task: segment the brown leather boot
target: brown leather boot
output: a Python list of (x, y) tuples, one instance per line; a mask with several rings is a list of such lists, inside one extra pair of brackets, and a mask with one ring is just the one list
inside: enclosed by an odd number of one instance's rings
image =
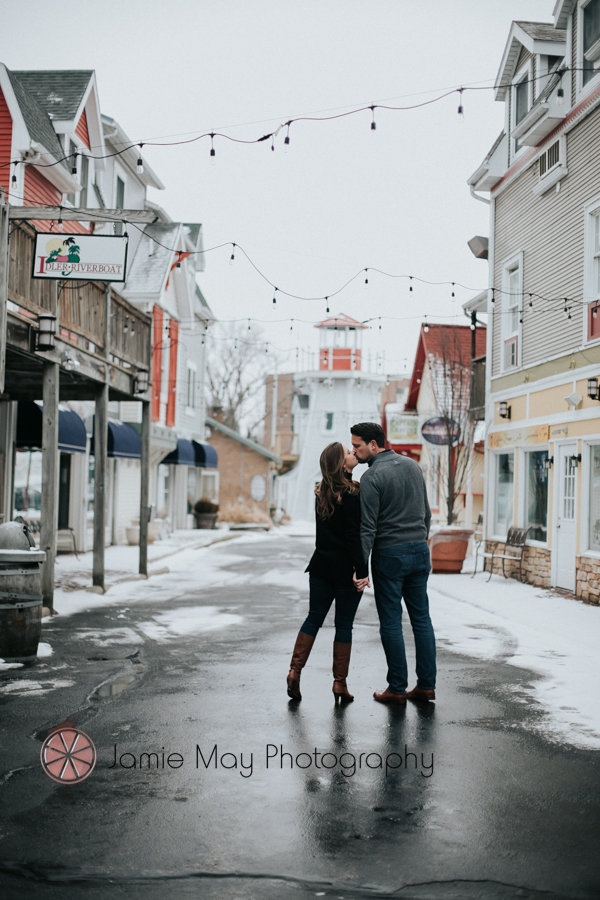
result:
[(435, 690), (431, 689), (423, 689), (417, 686), (411, 690), (406, 692), (406, 698), (413, 700), (417, 700), (428, 701), (435, 700)]
[(300, 631), (297, 637), (290, 666), (290, 671), (287, 678), (287, 691), (289, 698), (297, 700), (301, 700), (302, 696), (300, 692), (300, 674), (305, 665), (310, 653), (316, 637)]
[(336, 701), (345, 702), (353, 701), (354, 696), (350, 694), (347, 687), (346, 680), (348, 674), (352, 643), (333, 642), (333, 670), (334, 680), (332, 688)]
[(378, 702), (386, 704), (402, 703), (406, 703), (407, 693), (399, 694), (392, 693), (388, 687), (383, 693), (375, 692), (373, 695), (374, 699)]

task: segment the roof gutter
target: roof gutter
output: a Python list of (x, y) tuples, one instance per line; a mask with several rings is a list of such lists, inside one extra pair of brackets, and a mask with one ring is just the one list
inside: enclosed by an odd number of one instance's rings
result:
[(469, 184), (470, 194), (473, 198), (488, 205), (490, 204), (490, 200), (476, 193), (473, 185)]

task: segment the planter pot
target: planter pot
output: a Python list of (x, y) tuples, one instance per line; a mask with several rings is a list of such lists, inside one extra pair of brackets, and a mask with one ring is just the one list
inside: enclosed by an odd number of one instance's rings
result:
[[(140, 535), (140, 526), (139, 525), (134, 525), (126, 527), (126, 534), (128, 545), (139, 545)], [(152, 544), (156, 539), (160, 537), (160, 525), (157, 523), (148, 523), (148, 537), (147, 535), (148, 544)]]
[(201, 529), (213, 529), (216, 527), (217, 513), (194, 513), (196, 528)]
[(428, 542), (430, 547), (433, 574), (460, 574), (467, 551), (469, 540), (474, 531), (468, 529), (448, 528), (443, 529), (432, 535)]

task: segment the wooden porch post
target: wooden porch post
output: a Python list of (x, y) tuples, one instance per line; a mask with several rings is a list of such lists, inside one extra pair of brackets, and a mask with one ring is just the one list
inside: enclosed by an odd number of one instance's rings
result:
[(150, 451), (150, 401), (142, 401), (141, 446), (141, 457), (140, 461), (141, 475), (140, 510), (139, 566), (139, 574), (148, 575), (147, 557), (149, 512)]
[(42, 481), (40, 547), (47, 555), (42, 570), (42, 592), (44, 605), (53, 611), (54, 576), (56, 545), (56, 535), (58, 524), (58, 485), (59, 463), (58, 436), (59, 368), (58, 363), (44, 362), (43, 367), (42, 453)]
[(105, 529), (106, 525), (105, 490), (107, 467), (108, 398), (109, 388), (108, 384), (98, 386), (95, 402), (94, 447), (95, 462), (94, 473), (94, 519), (93, 542), (93, 585), (101, 587), (104, 591), (105, 567)]

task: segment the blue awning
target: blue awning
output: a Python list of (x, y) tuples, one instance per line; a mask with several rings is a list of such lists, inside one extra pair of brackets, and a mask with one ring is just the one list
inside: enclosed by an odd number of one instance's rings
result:
[(183, 439), (177, 439), (177, 448), (161, 460), (162, 464), (175, 465), (196, 466), (196, 457), (193, 445), (190, 441)]
[[(18, 401), (16, 447), (20, 450), (28, 449), (33, 450), (42, 450), (42, 406), (32, 401)], [(73, 453), (86, 453), (86, 429), (83, 421), (77, 413), (71, 410), (59, 409), (58, 422), (58, 451)]]
[(115, 420), (109, 420), (108, 425), (107, 448), (107, 456), (113, 458), (117, 458), (140, 459), (141, 453), (141, 445), (140, 436), (138, 432), (131, 424)]
[(203, 442), (192, 441), (195, 453), (196, 466), (203, 468), (218, 468), (218, 457), (216, 449), (210, 444)]

